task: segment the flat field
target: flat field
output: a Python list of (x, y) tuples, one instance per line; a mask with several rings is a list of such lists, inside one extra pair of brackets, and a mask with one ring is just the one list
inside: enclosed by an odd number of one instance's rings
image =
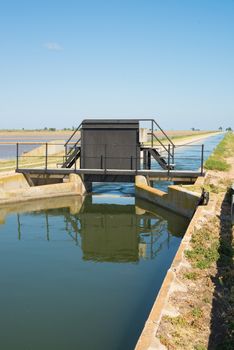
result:
[[(179, 138), (190, 137), (195, 136), (208, 134), (212, 133), (216, 133), (218, 131), (204, 130), (195, 130), (197, 131), (189, 130), (166, 130), (165, 132), (170, 138), (174, 139)], [(157, 131), (156, 130), (155, 135), (161, 139), (164, 139), (165, 137), (162, 133), (161, 131)]]
[[(39, 130), (0, 130), (0, 142), (3, 142), (9, 139), (19, 139), (21, 140), (25, 138), (25, 140), (37, 140), (41, 138), (43, 142), (47, 137), (49, 140), (56, 139), (68, 139), (72, 135), (73, 131), (71, 130), (66, 131), (62, 130), (51, 131), (45, 130), (37, 131)], [(165, 132), (169, 137), (174, 139), (178, 138), (189, 137), (207, 134), (214, 133), (218, 131), (204, 130), (198, 130), (194, 131), (190, 130), (165, 130)], [(161, 131), (156, 130), (155, 135), (161, 139), (165, 138)]]

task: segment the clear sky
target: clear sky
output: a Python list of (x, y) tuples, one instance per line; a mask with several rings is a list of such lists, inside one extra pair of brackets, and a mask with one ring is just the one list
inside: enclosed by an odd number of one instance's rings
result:
[(52, 127), (61, 128), (75, 126), (84, 118), (135, 118), (154, 117), (165, 129), (185, 129), (189, 128), (214, 129), (220, 126), (234, 128), (234, 0), (70, 0), (0, 0), (0, 128), (37, 128)]

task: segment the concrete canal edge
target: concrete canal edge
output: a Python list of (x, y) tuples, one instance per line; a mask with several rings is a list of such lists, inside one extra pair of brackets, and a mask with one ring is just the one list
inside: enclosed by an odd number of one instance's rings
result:
[(135, 181), (135, 192), (137, 197), (144, 199), (158, 205), (175, 212), (186, 217), (191, 218), (193, 215), (200, 201), (201, 195), (202, 194), (190, 191), (185, 188), (175, 185), (168, 186), (168, 193), (162, 191), (152, 187), (147, 184), (147, 179), (143, 176), (137, 175)]
[(70, 174), (67, 182), (38, 186), (30, 186), (23, 174), (15, 173), (7, 175), (0, 177), (0, 204), (14, 203), (32, 200), (65, 196), (78, 195), (82, 196), (86, 192), (85, 187), (82, 180), (80, 176), (75, 174)]
[[(179, 247), (171, 265), (167, 272), (159, 292), (156, 298), (144, 327), (136, 345), (135, 350), (165, 350), (167, 349), (156, 336), (156, 335), (162, 316), (166, 315), (171, 316), (178, 316), (177, 310), (169, 304), (169, 298), (172, 293), (176, 291), (181, 291), (186, 293), (187, 289), (177, 278), (178, 273), (181, 268), (190, 265), (184, 256), (185, 251), (188, 250), (192, 235), (197, 225), (203, 222), (204, 218), (212, 216), (215, 212), (216, 198), (211, 197), (207, 206), (198, 206), (198, 202), (195, 201), (198, 199), (198, 194), (194, 193), (194, 199), (192, 198), (193, 192), (188, 191), (178, 186), (170, 186), (169, 187), (168, 195), (161, 191), (154, 189), (147, 185), (146, 179), (138, 178), (136, 181), (136, 190), (138, 195), (154, 203), (161, 205), (179, 213), (181, 213), (187, 208), (182, 203), (184, 197), (186, 205), (189, 203), (189, 212), (192, 213), (193, 205), (196, 205), (195, 212), (186, 231)], [(169, 193), (171, 187), (172, 187), (172, 191), (176, 189), (176, 201), (171, 205), (167, 199), (172, 198)], [(204, 182), (204, 177), (199, 177), (194, 185), (202, 185)]]

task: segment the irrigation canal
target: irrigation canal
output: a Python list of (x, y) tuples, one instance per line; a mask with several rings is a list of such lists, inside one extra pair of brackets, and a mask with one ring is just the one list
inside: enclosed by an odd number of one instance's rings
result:
[[(17, 349), (22, 350), (29, 349), (68, 350), (132, 350), (140, 334), (161, 284), (177, 250), (188, 224), (187, 220), (182, 217), (138, 199), (134, 198), (134, 187), (130, 184), (96, 184), (92, 195), (86, 196), (83, 203), (74, 203), (74, 198), (52, 199), (31, 203), (0, 208), (0, 251), (1, 279), (0, 298), (1, 302), (0, 325), (1, 330), (0, 349), (9, 350)], [(221, 139), (221, 134), (206, 140), (206, 156)]]

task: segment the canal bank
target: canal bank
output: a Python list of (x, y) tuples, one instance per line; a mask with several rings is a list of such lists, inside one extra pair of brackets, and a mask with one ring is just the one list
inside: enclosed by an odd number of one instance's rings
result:
[[(231, 223), (229, 189), (234, 180), (234, 164), (232, 155), (234, 148), (234, 139), (233, 134), (228, 142), (222, 142), (222, 149), (223, 159), (229, 166), (229, 172), (209, 171), (204, 179), (192, 187), (196, 191), (203, 186), (210, 190), (210, 201), (206, 207), (198, 207), (190, 223), (170, 268), (168, 271), (145, 326), (136, 346), (136, 350), (157, 349), (187, 349), (191, 350), (198, 349), (232, 349), (233, 341), (233, 333), (232, 329), (233, 319), (232, 309), (233, 291), (233, 230)], [(220, 158), (220, 152), (216, 152)], [(216, 161), (213, 155), (212, 160)]]

